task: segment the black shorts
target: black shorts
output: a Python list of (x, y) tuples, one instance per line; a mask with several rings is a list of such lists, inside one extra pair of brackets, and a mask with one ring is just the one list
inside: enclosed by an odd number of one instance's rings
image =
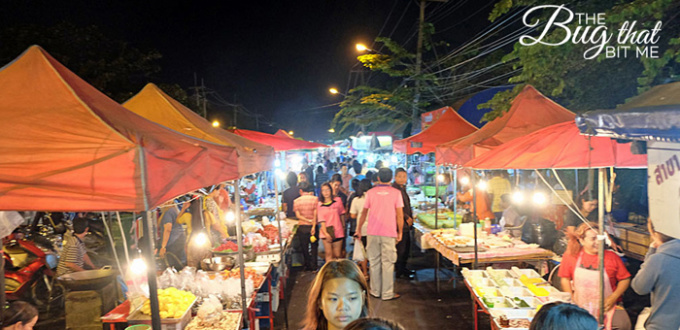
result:
[(340, 237), (342, 238), (336, 238), (332, 240), (332, 243), (339, 242), (344, 240), (344, 237)]

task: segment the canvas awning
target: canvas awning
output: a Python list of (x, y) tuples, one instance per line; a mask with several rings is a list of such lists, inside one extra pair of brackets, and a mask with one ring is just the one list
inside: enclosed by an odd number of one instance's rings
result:
[(635, 155), (631, 153), (630, 148), (631, 143), (619, 143), (607, 137), (590, 137), (581, 135), (574, 121), (570, 121), (549, 126), (522, 137), (517, 138), (495, 148), (492, 152), (486, 153), (468, 162), (463, 166), (478, 169), (571, 169), (612, 167), (643, 168), (647, 166), (647, 155)]
[[(437, 145), (463, 137), (477, 131), (477, 128), (459, 115), (450, 107), (444, 107), (443, 112), (437, 120), (422, 132), (401, 140), (394, 141), (392, 146), (393, 152), (399, 152), (407, 154), (413, 154), (417, 152), (424, 154), (434, 152)], [(441, 109), (435, 111), (441, 111)]]
[(436, 163), (440, 165), (462, 165), (499, 145), (518, 137), (523, 136), (542, 128), (554, 124), (569, 121), (573, 121), (575, 114), (564, 108), (543, 95), (528, 84), (517, 96), (513, 101), (511, 107), (508, 112), (488, 123), (477, 131), (465, 137), (436, 146)]
[(274, 158), (274, 148), (247, 139), (219, 128), (214, 127), (208, 121), (169, 96), (155, 85), (150, 83), (145, 86), (141, 91), (123, 104), (128, 109), (147, 119), (162, 125), (178, 132), (214, 143), (235, 148), (237, 152), (238, 172), (241, 177), (250, 174), (268, 170), (273, 166)]
[(308, 149), (327, 148), (328, 146), (323, 144), (317, 143), (285, 137), (254, 131), (242, 129), (235, 129), (230, 131), (235, 134), (256, 142), (273, 147), (277, 152), (280, 151), (299, 150)]
[(111, 210), (128, 211), (142, 211), (150, 209), (178, 195), (218, 182), (234, 179), (238, 176), (235, 148), (217, 145), (178, 133), (145, 119), (126, 109), (84, 81), (57, 61), (39, 46), (33, 46), (0, 71), (0, 150), (0, 210), (103, 211)]

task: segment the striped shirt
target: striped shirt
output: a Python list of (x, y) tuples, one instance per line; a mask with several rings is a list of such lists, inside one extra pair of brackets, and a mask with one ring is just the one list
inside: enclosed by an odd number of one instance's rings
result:
[[(300, 212), (301, 216), (307, 219), (314, 219), (314, 212), (317, 208), (318, 198), (313, 195), (309, 194), (307, 195), (303, 195), (295, 199), (293, 203), (293, 210), (296, 212)], [(301, 225), (310, 225), (313, 223), (306, 221), (300, 220), (299, 223)]]
[(73, 269), (68, 267), (65, 263), (73, 263), (82, 268), (84, 267), (84, 258), (86, 251), (85, 244), (77, 237), (72, 233), (74, 232), (70, 232), (65, 235), (65, 240), (63, 248), (58, 265), (56, 275), (59, 276), (75, 272)]

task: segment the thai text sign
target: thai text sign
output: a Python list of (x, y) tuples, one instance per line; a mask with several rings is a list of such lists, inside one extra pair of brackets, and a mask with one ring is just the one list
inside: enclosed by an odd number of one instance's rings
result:
[(654, 142), (648, 142), (648, 187), (650, 218), (651, 218), (657, 231), (676, 238), (680, 238), (680, 143)]

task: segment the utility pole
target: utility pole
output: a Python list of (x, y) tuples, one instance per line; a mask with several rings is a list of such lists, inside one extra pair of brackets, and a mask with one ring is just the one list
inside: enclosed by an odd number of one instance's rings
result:
[(234, 128), (237, 128), (237, 113), (238, 109), (236, 93), (234, 96), (233, 114), (233, 124)]
[(200, 106), (200, 102), (199, 89), (197, 82), (197, 75), (195, 71), (194, 74), (194, 84), (196, 100), (196, 104), (197, 110)]
[(421, 95), (420, 91), (421, 83), (420, 78), (422, 63), (422, 54), (423, 34), (425, 14), (425, 6), (427, 1), (438, 2), (446, 2), (449, 0), (420, 0), (419, 26), (417, 43), (415, 77), (416, 78), (415, 85), (415, 90), (416, 88), (414, 99), (411, 117), (412, 126), (411, 130), (411, 134), (415, 134), (418, 130), (418, 125), (420, 112), (418, 105)]
[(205, 118), (207, 118), (207, 100), (206, 91), (203, 79), (201, 79), (201, 89), (203, 93), (203, 99), (202, 116)]

